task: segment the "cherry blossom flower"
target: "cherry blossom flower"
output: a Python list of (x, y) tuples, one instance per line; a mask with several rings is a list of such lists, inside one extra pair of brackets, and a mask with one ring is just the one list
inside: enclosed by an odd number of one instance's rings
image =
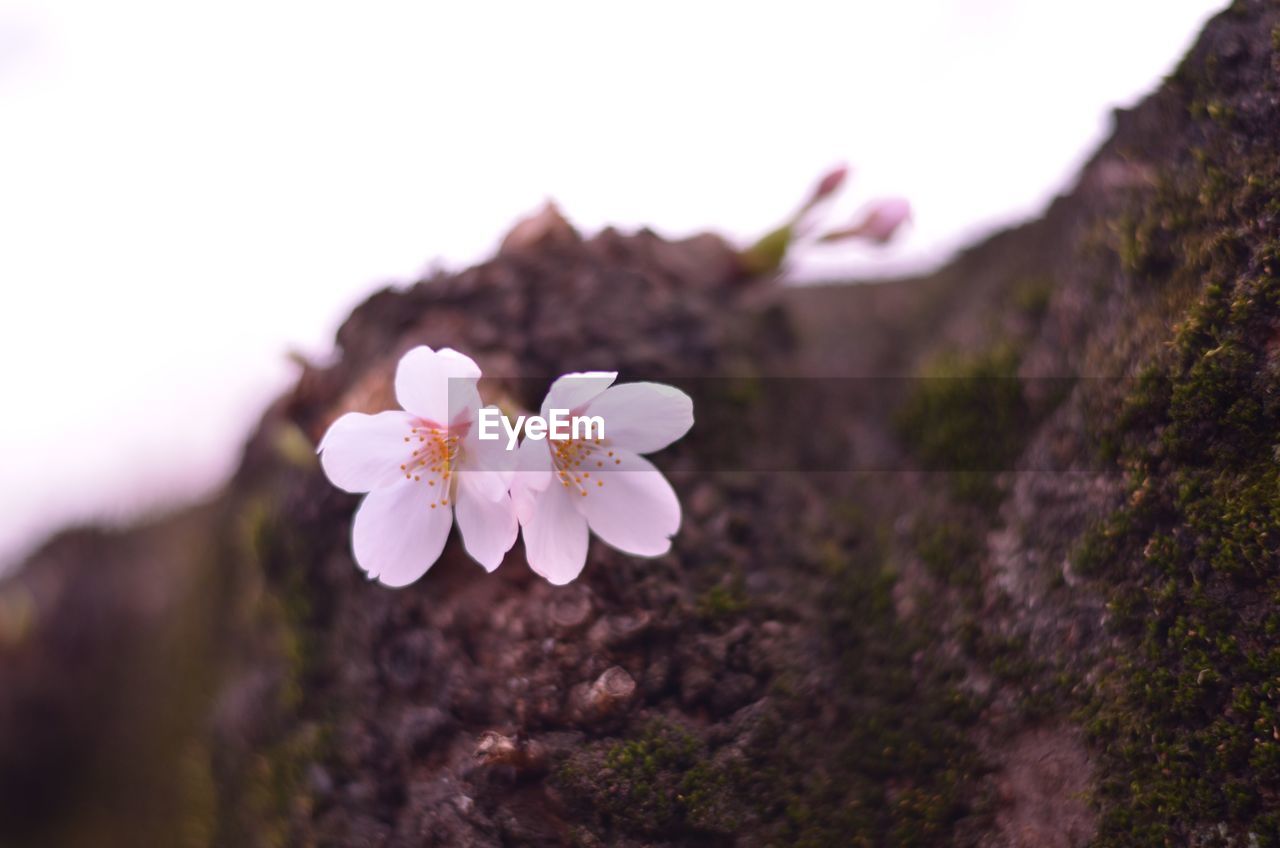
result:
[(693, 424), (692, 400), (684, 392), (666, 385), (645, 382), (615, 385), (616, 372), (588, 372), (564, 375), (553, 383), (542, 405), (542, 415), (547, 418), (552, 410), (569, 410), (571, 416), (599, 416), (604, 422), (603, 438), (552, 440), (525, 439), (521, 444), (511, 491), (522, 531), (529, 566), (556, 586), (568, 583), (581, 573), (587, 557), (589, 531), (616, 549), (633, 555), (651, 557), (666, 553), (681, 522), (681, 508), (674, 491), (662, 473), (640, 455), (662, 449), (683, 436)]
[(518, 527), (509, 486), (515, 458), (500, 443), (478, 440), (475, 422), (482, 403), (476, 386), (482, 372), (472, 359), (454, 350), (418, 346), (403, 355), (395, 375), (395, 396), (403, 409), (371, 415), (353, 412), (343, 415), (331, 425), (318, 447), (322, 467), (332, 484), (351, 493), (368, 493), (357, 510), (352, 527), (353, 554), (361, 569), (388, 586), (405, 586), (419, 579), (440, 556), (455, 517), (467, 552), (488, 571), (496, 569), (516, 539)]

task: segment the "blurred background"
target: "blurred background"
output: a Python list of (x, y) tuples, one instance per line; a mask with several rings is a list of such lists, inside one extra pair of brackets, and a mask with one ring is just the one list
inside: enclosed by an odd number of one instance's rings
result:
[(286, 351), (324, 358), (338, 323), (368, 293), (439, 267), (458, 268), (488, 255), (512, 221), (552, 197), (580, 229), (652, 227), (668, 237), (712, 229), (744, 244), (785, 218), (822, 169), (847, 161), (855, 172), (834, 224), (876, 195), (905, 194), (915, 208), (914, 224), (886, 251), (849, 246), (806, 252), (787, 270), (793, 281), (877, 277), (927, 270), (979, 235), (1038, 213), (1066, 183), (1107, 130), (1110, 109), (1132, 104), (1166, 74), (1219, 2), (1167, 0), (1155, 16), (1147, 4), (1087, 0), (1057, 5), (1011, 0), (919, 0), (910, 4), (793, 3), (781, 8), (727, 3), (616, 5), (366, 3), (352, 8), (298, 3), (0, 2), (0, 274), (5, 298), (0, 346), (6, 384), (0, 570), (10, 567), (42, 534), (69, 521), (124, 518), (211, 490), (229, 471), (252, 418), (293, 373)]

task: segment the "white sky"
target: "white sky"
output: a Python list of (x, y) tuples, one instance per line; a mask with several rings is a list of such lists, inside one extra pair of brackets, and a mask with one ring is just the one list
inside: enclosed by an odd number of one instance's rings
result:
[(72, 519), (125, 517), (209, 490), (231, 470), (250, 422), (293, 373), (283, 354), (290, 347), (323, 356), (348, 309), (382, 284), (411, 281), (432, 263), (458, 268), (488, 255), (512, 220), (553, 196), (580, 228), (649, 226), (673, 236), (711, 228), (744, 241), (778, 223), (826, 167), (847, 160), (856, 176), (835, 224), (873, 194), (904, 193), (916, 207), (913, 230), (884, 253), (810, 254), (797, 275), (900, 272), (932, 266), (975, 235), (1039, 211), (1105, 135), (1110, 107), (1131, 104), (1167, 73), (1219, 1), (912, 0), (908, 3), (746, 2), (365, 3), (0, 0), (0, 352), (6, 393), (0, 425), (0, 567), (45, 532)]

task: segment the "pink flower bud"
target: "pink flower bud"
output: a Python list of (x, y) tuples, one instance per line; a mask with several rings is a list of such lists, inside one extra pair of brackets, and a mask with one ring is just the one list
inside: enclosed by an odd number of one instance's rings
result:
[(865, 237), (882, 243), (888, 241), (895, 233), (911, 216), (910, 202), (903, 198), (889, 198), (873, 203), (868, 214), (861, 225)]
[(848, 166), (842, 164), (836, 167), (823, 176), (813, 192), (811, 203), (821, 200), (835, 193), (842, 185), (847, 177), (849, 171)]
[(833, 242), (856, 238), (883, 243), (887, 242), (911, 216), (910, 202), (902, 198), (888, 198), (876, 201), (869, 205), (861, 220), (855, 225), (826, 233), (818, 240), (822, 242)]
[(847, 166), (842, 164), (830, 170), (823, 176), (805, 201), (790, 221), (791, 226), (797, 226), (804, 217), (818, 205), (832, 196), (839, 190), (848, 176), (849, 170)]

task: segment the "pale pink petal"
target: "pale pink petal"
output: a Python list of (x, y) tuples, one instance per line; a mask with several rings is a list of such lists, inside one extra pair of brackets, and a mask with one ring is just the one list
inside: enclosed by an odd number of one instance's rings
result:
[(404, 472), (399, 467), (408, 460), (412, 449), (404, 440), (411, 435), (414, 418), (408, 412), (388, 411), (373, 415), (352, 412), (343, 415), (333, 423), (321, 441), (319, 448), (321, 465), (326, 475), (335, 486), (349, 492), (365, 492), (404, 482)]
[(604, 435), (608, 443), (642, 454), (660, 450), (685, 435), (694, 423), (692, 399), (682, 391), (664, 384), (641, 382), (614, 385), (589, 402), (582, 414), (589, 416), (600, 416), (604, 422)]
[(524, 522), (531, 518), (537, 497), (547, 490), (552, 480), (552, 464), (551, 455), (546, 441), (525, 439), (518, 447), (516, 469), (512, 477), (510, 489), (520, 520)]
[(483, 440), (479, 438), (479, 427), (471, 427), (462, 442), (462, 452), (458, 466), (459, 471), (476, 487), (476, 493), (493, 502), (507, 495), (515, 469), (519, 449), (508, 450), (505, 431), (498, 440)]
[(353, 549), (357, 564), (372, 578), (392, 587), (405, 586), (419, 579), (438, 559), (446, 542), (452, 522), (452, 507), (445, 505), (430, 506), (437, 500), (436, 489), (421, 482), (404, 481), (392, 487), (375, 490), (365, 497), (354, 518), (352, 531)]
[(563, 409), (573, 411), (579, 409), (609, 387), (617, 377), (617, 372), (578, 372), (563, 375), (553, 382), (542, 404), (541, 415), (545, 418), (549, 418), (551, 409)]
[(577, 510), (567, 491), (560, 484), (550, 486), (535, 499), (529, 520), (522, 522), (522, 531), (527, 560), (532, 570), (555, 585), (564, 585), (577, 577), (585, 565), (588, 547), (587, 521)]
[(504, 490), (499, 499), (490, 499), (481, 486), (476, 485), (476, 474), (460, 474), (456, 497), (456, 519), (467, 553), (491, 573), (500, 565), (506, 553), (514, 544), (518, 530), (515, 508), (509, 495)]
[(435, 351), (426, 346), (418, 346), (407, 352), (399, 362), (395, 378), (395, 391), (398, 402), (404, 409), (435, 424), (450, 425), (469, 409), (473, 414), (479, 407), (479, 397), (474, 384), (481, 375), (480, 369), (470, 357), (448, 348)]
[(586, 518), (591, 530), (605, 542), (621, 551), (638, 556), (654, 556), (666, 553), (681, 522), (681, 508), (673, 489), (663, 475), (648, 461), (628, 451), (616, 450), (614, 458), (618, 462), (604, 471), (598, 471), (579, 489), (570, 489), (570, 500)]

